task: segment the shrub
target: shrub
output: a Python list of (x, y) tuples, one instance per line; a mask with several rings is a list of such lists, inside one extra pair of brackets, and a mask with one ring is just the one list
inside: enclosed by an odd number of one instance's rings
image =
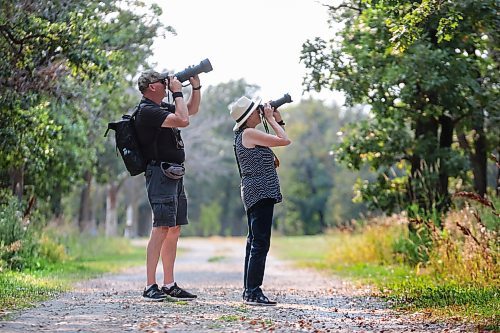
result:
[(67, 258), (64, 246), (60, 245), (47, 235), (42, 232), (45, 218), (39, 211), (33, 209), (34, 202), (28, 203), (29, 209), (23, 209), (23, 205), (13, 196), (0, 193), (0, 235), (0, 270), (7, 269), (13, 270), (38, 269), (50, 264), (63, 261)]
[(5, 202), (0, 203), (0, 262), (4, 268), (19, 270), (35, 265), (34, 258), (38, 256), (38, 243), (32, 229), (28, 227), (28, 222), (23, 217), (21, 213), (21, 205), (15, 197), (8, 196)]

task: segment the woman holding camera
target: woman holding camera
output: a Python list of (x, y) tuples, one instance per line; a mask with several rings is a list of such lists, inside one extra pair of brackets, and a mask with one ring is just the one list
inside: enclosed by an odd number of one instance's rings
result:
[[(270, 147), (286, 146), (291, 143), (284, 129), (284, 123), (279, 112), (268, 103), (260, 106), (261, 98), (256, 98), (252, 100), (244, 96), (230, 106), (230, 113), (236, 124), (233, 129), (235, 133), (234, 147), (241, 178), (241, 196), (247, 215), (248, 228), (244, 272), (244, 284), (243, 301), (247, 304), (252, 305), (269, 306), (276, 305), (275, 301), (270, 301), (263, 293), (261, 287), (263, 281), (266, 259), (270, 243), (274, 204), (282, 201), (278, 176), (276, 170), (278, 161)], [(275, 134), (271, 134), (261, 131), (255, 128), (261, 121), (261, 115), (272, 128)]]

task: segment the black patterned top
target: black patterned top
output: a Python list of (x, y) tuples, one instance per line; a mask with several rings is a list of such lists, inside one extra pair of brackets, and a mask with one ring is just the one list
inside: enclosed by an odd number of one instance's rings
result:
[(280, 191), (280, 186), (278, 177), (274, 163), (274, 155), (272, 151), (269, 147), (256, 146), (255, 148), (247, 148), (242, 145), (242, 134), (244, 130), (239, 129), (235, 133), (235, 149), (241, 170), (241, 197), (246, 211), (261, 199), (275, 199), (277, 203), (282, 201), (282, 195)]

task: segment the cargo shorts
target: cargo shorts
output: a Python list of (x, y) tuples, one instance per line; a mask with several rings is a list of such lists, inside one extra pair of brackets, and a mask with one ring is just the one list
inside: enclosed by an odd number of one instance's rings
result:
[(159, 166), (152, 165), (148, 165), (145, 173), (146, 183), (146, 187), (148, 198), (153, 214), (153, 227), (171, 227), (179, 225), (184, 225), (188, 224), (187, 209), (187, 198), (184, 189), (183, 182), (183, 178), (177, 179), (172, 179), (165, 176)]

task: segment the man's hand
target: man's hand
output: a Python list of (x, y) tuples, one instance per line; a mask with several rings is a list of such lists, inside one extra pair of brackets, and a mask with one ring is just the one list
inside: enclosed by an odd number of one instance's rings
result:
[(190, 77), (189, 80), (193, 88), (200, 87), (200, 80), (198, 75), (193, 76), (195, 77)]
[(170, 77), (169, 82), (168, 80), (169, 85), (169, 89), (172, 93), (177, 92), (182, 92), (182, 83), (174, 76), (175, 77)]

